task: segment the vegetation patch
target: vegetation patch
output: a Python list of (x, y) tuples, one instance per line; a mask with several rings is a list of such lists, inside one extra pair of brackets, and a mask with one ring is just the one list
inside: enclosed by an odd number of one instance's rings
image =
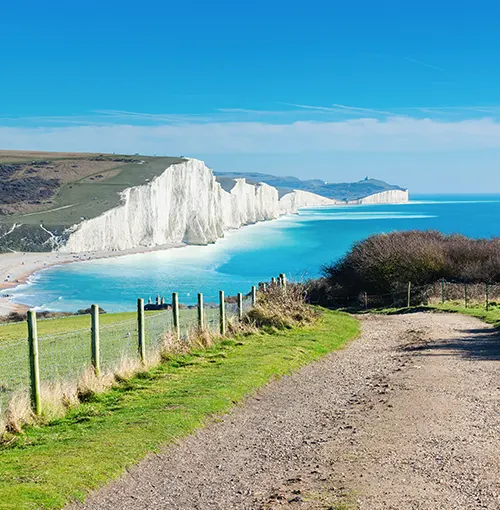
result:
[[(43, 319), (38, 321), (38, 332), (40, 336), (51, 334), (53, 335), (78, 330), (90, 329), (90, 315), (80, 315), (71, 315), (60, 317)], [(4, 323), (0, 324), (0, 344), (7, 341), (16, 340), (25, 340), (27, 337), (27, 325), (24, 321), (25, 315), (19, 317), (22, 321), (10, 323)], [(137, 316), (135, 312), (120, 312), (122, 313), (104, 314), (100, 315), (100, 321), (101, 325), (117, 325), (122, 322), (134, 320)], [(155, 313), (153, 312), (146, 312), (146, 315)]]
[[(425, 292), (425, 287), (443, 278), (451, 282), (471, 283), (500, 282), (500, 238), (490, 239), (471, 239), (461, 235), (446, 235), (436, 231), (407, 231), (375, 235), (355, 244), (347, 254), (337, 262), (324, 267), (322, 279), (313, 282), (307, 287), (311, 302), (323, 305), (349, 307), (357, 301), (362, 301), (362, 297), (366, 292), (372, 299), (372, 306), (386, 306), (393, 303), (401, 305), (407, 297), (406, 292), (410, 281), (415, 292), (420, 288)], [(421, 296), (420, 302), (425, 302), (425, 296)]]
[(46, 425), (28, 428), (0, 451), (0, 509), (60, 508), (72, 500), (82, 500), (86, 493), (101, 486), (124, 473), (127, 468), (141, 459), (149, 452), (159, 451), (161, 447), (187, 435), (207, 423), (210, 417), (229, 411), (232, 406), (274, 378), (284, 375), (341, 347), (360, 332), (357, 321), (345, 314), (325, 310), (313, 325), (267, 333), (255, 333), (221, 342), (207, 349), (195, 350), (187, 354), (171, 354), (165, 362), (116, 386), (106, 393), (93, 395), (87, 402), (73, 409), (63, 418), (52, 420)]
[(500, 305), (496, 304), (492, 304), (487, 309), (485, 305), (473, 304), (466, 307), (462, 304), (455, 302), (451, 302), (447, 303), (434, 305), (430, 308), (443, 311), (459, 313), (477, 318), (483, 320), (483, 321), (496, 327), (496, 328), (500, 328)]
[(260, 292), (258, 301), (255, 307), (247, 314), (246, 319), (247, 322), (267, 331), (289, 329), (299, 325), (303, 326), (312, 323), (317, 318), (317, 314), (313, 308), (305, 303), (304, 296), (304, 287), (299, 284), (288, 285), (285, 289), (278, 286), (269, 286), (265, 292)]

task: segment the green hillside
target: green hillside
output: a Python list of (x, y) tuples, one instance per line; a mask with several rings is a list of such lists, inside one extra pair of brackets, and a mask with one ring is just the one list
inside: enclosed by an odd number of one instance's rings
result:
[[(62, 153), (15, 151), (0, 151), (0, 252), (15, 251), (51, 251), (54, 247), (54, 239), (64, 243), (68, 228), (86, 219), (94, 218), (120, 204), (120, 193), (127, 188), (147, 183), (170, 166), (185, 161), (183, 157), (156, 157), (136, 155), (77, 153)], [(230, 191), (234, 185), (234, 178), (245, 177), (249, 183), (264, 182), (278, 189), (280, 197), (296, 189), (307, 191), (338, 200), (345, 201), (355, 200), (383, 191), (403, 188), (372, 179), (351, 183), (329, 183), (316, 179), (303, 181), (294, 177), (281, 177), (257, 173), (216, 173), (217, 179), (226, 191)]]
[(48, 242), (52, 236), (39, 225), (56, 235), (61, 236), (65, 229), (85, 219), (96, 217), (120, 203), (120, 192), (129, 187), (144, 184), (160, 174), (170, 165), (186, 161), (182, 158), (116, 155), (61, 153), (17, 153), (0, 151), (0, 250), (51, 251), (51, 246)]

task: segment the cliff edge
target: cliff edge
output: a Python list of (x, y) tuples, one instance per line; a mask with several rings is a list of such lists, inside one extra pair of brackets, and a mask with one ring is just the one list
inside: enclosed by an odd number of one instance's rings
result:
[(284, 214), (296, 213), (300, 207), (335, 204), (335, 200), (299, 190), (288, 193), (280, 198), (277, 189), (264, 183), (251, 185), (243, 178), (234, 179), (232, 188), (227, 190), (217, 181), (213, 173), (202, 161), (190, 159), (184, 162), (172, 165), (149, 183), (127, 189), (122, 192), (122, 203), (95, 218), (83, 221), (66, 232), (66, 238), (57, 249), (62, 252), (107, 251), (119, 251), (143, 247), (186, 244), (208, 244), (214, 242), (229, 230), (257, 222), (275, 219)]
[(216, 174), (197, 159), (132, 155), (67, 153), (47, 153), (0, 151), (0, 251), (110, 252), (189, 244), (205, 245), (214, 242), (229, 230), (257, 222), (275, 219), (282, 215), (296, 213), (302, 207), (329, 205), (404, 203), (408, 201), (408, 190), (369, 178), (359, 182), (335, 184), (317, 180), (303, 181), (290, 177), (277, 177), (264, 174)]

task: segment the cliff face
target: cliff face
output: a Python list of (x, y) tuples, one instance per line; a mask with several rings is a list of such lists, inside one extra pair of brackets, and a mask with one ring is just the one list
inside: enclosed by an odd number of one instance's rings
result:
[(123, 250), (164, 245), (176, 245), (184, 242), (190, 244), (206, 244), (214, 242), (228, 230), (259, 221), (275, 219), (282, 214), (296, 213), (300, 207), (309, 206), (335, 204), (333, 200), (311, 193), (300, 191), (291, 192), (279, 199), (277, 189), (266, 184), (251, 185), (243, 179), (235, 179), (234, 187), (229, 191), (224, 190), (216, 180), (211, 170), (198, 160), (191, 159), (183, 163), (172, 165), (160, 175), (147, 184), (126, 189), (122, 194), (122, 204), (97, 217), (83, 222), (72, 228), (64, 245), (59, 247), (59, 251), (70, 252)]
[(362, 204), (398, 204), (405, 203), (409, 202), (409, 190), (388, 190), (383, 192), (377, 193), (364, 198), (357, 201), (357, 203)]
[(295, 213), (302, 207), (326, 205), (331, 205), (340, 204), (342, 203), (307, 191), (296, 190), (283, 196), (279, 201), (280, 214), (290, 214)]

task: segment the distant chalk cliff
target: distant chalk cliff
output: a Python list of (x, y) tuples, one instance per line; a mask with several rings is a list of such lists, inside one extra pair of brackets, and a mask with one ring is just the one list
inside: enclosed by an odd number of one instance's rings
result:
[[(110, 193), (96, 215), (90, 215), (96, 206), (95, 198), (88, 206), (89, 214), (66, 222), (45, 222), (43, 211), (39, 213), (40, 222), (24, 221), (22, 216), (16, 221), (0, 223), (0, 251), (19, 251), (106, 252), (132, 250), (184, 244), (207, 245), (224, 236), (227, 231), (258, 222), (275, 219), (282, 215), (297, 213), (301, 207), (337, 205), (406, 203), (409, 199), (408, 190), (369, 178), (356, 183), (330, 184), (320, 180), (302, 181), (291, 177), (280, 178), (262, 174), (215, 174), (200, 160), (179, 158), (167, 167), (159, 166), (158, 171), (151, 179), (143, 179), (140, 184), (122, 187), (120, 193)], [(71, 205), (59, 208), (65, 211)], [(267, 182), (259, 181), (260, 176)]]
[(400, 204), (409, 202), (409, 190), (388, 190), (368, 196), (367, 197), (348, 203), (359, 204)]
[(235, 178), (230, 186), (222, 187), (210, 169), (202, 161), (190, 159), (185, 162), (173, 165), (149, 183), (127, 189), (122, 192), (122, 203), (95, 218), (81, 222), (67, 232), (65, 242), (57, 249), (62, 252), (113, 251), (186, 243), (203, 245), (214, 242), (229, 230), (257, 222), (275, 219), (281, 215), (299, 212), (299, 207), (337, 204), (336, 201), (313, 193), (297, 190), (280, 197), (277, 189), (267, 184), (248, 184), (244, 178)]

